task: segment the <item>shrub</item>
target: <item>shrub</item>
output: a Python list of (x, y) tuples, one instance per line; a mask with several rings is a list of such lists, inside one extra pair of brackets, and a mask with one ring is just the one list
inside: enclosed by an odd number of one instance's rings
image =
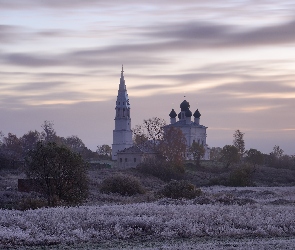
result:
[(42, 207), (46, 207), (48, 205), (46, 199), (34, 198), (25, 198), (23, 199), (22, 199), (18, 206), (18, 209), (23, 211), (26, 210), (33, 209), (37, 209)]
[(168, 162), (160, 160), (158, 162), (154, 161), (149, 161), (142, 163), (141, 164), (137, 166), (137, 168), (140, 172), (144, 174), (148, 174), (156, 177), (164, 181), (169, 181), (173, 179), (174, 179), (178, 180), (183, 178), (183, 173), (170, 166)]
[(195, 186), (187, 181), (183, 180), (180, 181), (174, 180), (172, 181), (171, 181), (166, 185), (164, 187), (159, 193), (161, 195), (169, 198), (176, 199), (184, 198), (188, 199), (192, 199), (196, 197), (196, 196), (200, 196), (202, 192), (200, 189), (196, 189)]
[(142, 194), (144, 193), (144, 189), (138, 179), (132, 176), (128, 175), (116, 175), (111, 177), (107, 178), (102, 182), (100, 190), (103, 193), (117, 193), (123, 195), (131, 196), (137, 194)]
[(230, 173), (228, 184), (230, 186), (241, 186), (239, 187), (246, 186), (251, 186), (252, 184), (253, 167), (251, 167), (248, 165), (242, 165), (235, 169)]

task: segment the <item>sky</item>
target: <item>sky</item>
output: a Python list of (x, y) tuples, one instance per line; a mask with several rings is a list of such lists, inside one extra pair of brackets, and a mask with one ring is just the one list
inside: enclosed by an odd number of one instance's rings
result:
[(295, 2), (291, 0), (272, 1), (262, 0), (212, 0), (208, 1), (192, 0), (107, 1), (95, 0), (0, 0), (0, 129), (6, 136), (8, 132), (21, 136), (31, 130), (42, 130), (41, 126), (45, 120), (53, 122), (57, 134), (65, 137), (77, 134), (90, 149), (95, 150), (98, 145), (112, 144), (112, 132), (114, 128), (115, 104), (120, 77), (121, 65), (124, 64), (124, 74), (131, 106), (132, 127), (142, 123), (144, 118), (159, 117), (165, 119), (169, 124), (169, 113), (173, 107), (178, 114), (180, 110), (179, 104), (185, 99), (190, 103), (192, 113), (198, 108), (202, 116), (200, 122), (207, 127), (207, 142), (210, 147), (222, 147), (227, 144), (232, 144), (234, 131), (238, 129), (245, 133), (244, 138), (247, 149), (254, 148), (269, 154), (275, 145), (279, 145), (287, 154), (295, 154)]

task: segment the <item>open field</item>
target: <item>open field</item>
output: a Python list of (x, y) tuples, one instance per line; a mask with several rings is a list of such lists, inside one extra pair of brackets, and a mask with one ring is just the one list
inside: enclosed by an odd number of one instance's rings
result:
[[(127, 249), (275, 249), (293, 249), (295, 244), (295, 189), (293, 179), (294, 171), (271, 169), (263, 167), (255, 171), (254, 180), (256, 185), (265, 184), (258, 187), (244, 187), (200, 186), (211, 178), (219, 177), (225, 171), (217, 168), (210, 170), (205, 168), (198, 170), (189, 169), (184, 177), (196, 185), (201, 187), (202, 195), (191, 200), (176, 200), (157, 197), (156, 192), (164, 186), (165, 182), (153, 176), (147, 176), (135, 170), (97, 169), (93, 168), (89, 170), (90, 197), (81, 207), (67, 207), (45, 208), (24, 211), (4, 209), (0, 210), (0, 249)], [(139, 179), (146, 191), (144, 195), (124, 196), (116, 194), (103, 194), (99, 192), (99, 187), (102, 180), (118, 173), (134, 176)], [(17, 179), (25, 177), (20, 171), (0, 173), (0, 203), (12, 206), (29, 197), (38, 198), (38, 194), (30, 194), (17, 192)]]
[(274, 249), (278, 247), (285, 249), (294, 244), (295, 234), (295, 187), (269, 187), (241, 188), (210, 187), (203, 188), (204, 194), (192, 200), (183, 200), (161, 199), (150, 203), (116, 204), (73, 207), (42, 208), (35, 210), (20, 211), (12, 210), (1, 210), (0, 229), (0, 247), (15, 247), (30, 246), (37, 250), (39, 245), (47, 245), (55, 248), (59, 246), (65, 248), (66, 243), (71, 248), (81, 249), (85, 247), (89, 249), (101, 247), (106, 248), (147, 249), (172, 249), (177, 247), (190, 249), (209, 249), (213, 247), (217, 249), (248, 249), (260, 245), (266, 247), (261, 249)]

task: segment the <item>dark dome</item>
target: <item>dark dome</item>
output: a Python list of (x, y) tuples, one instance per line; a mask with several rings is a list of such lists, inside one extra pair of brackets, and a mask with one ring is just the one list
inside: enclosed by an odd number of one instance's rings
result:
[(193, 117), (194, 116), (196, 118), (200, 118), (201, 115), (199, 111), (198, 112), (198, 108), (194, 113)]
[(188, 109), (185, 113), (186, 118), (187, 117), (191, 117), (192, 116), (192, 112)]
[(181, 111), (178, 115), (178, 118), (181, 119)]
[(169, 115), (171, 118), (176, 118), (177, 115), (174, 109), (173, 108)]
[(189, 108), (190, 107), (189, 102), (188, 103), (185, 99), (180, 105), (181, 111), (187, 111)]

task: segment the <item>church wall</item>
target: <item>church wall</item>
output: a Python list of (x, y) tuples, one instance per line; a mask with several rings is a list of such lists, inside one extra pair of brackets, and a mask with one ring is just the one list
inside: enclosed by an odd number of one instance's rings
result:
[(122, 153), (118, 152), (117, 157), (117, 166), (120, 168), (134, 168), (138, 166), (141, 163), (149, 159), (155, 158), (155, 154), (149, 154), (143, 153), (139, 154), (131, 153)]
[(118, 153), (117, 156), (117, 166), (120, 168), (134, 168), (139, 164), (142, 162), (142, 158), (143, 156), (138, 154), (134, 154)]
[(116, 118), (115, 121), (115, 130), (131, 130), (131, 119), (125, 119), (127, 118), (119, 119), (121, 118)]

